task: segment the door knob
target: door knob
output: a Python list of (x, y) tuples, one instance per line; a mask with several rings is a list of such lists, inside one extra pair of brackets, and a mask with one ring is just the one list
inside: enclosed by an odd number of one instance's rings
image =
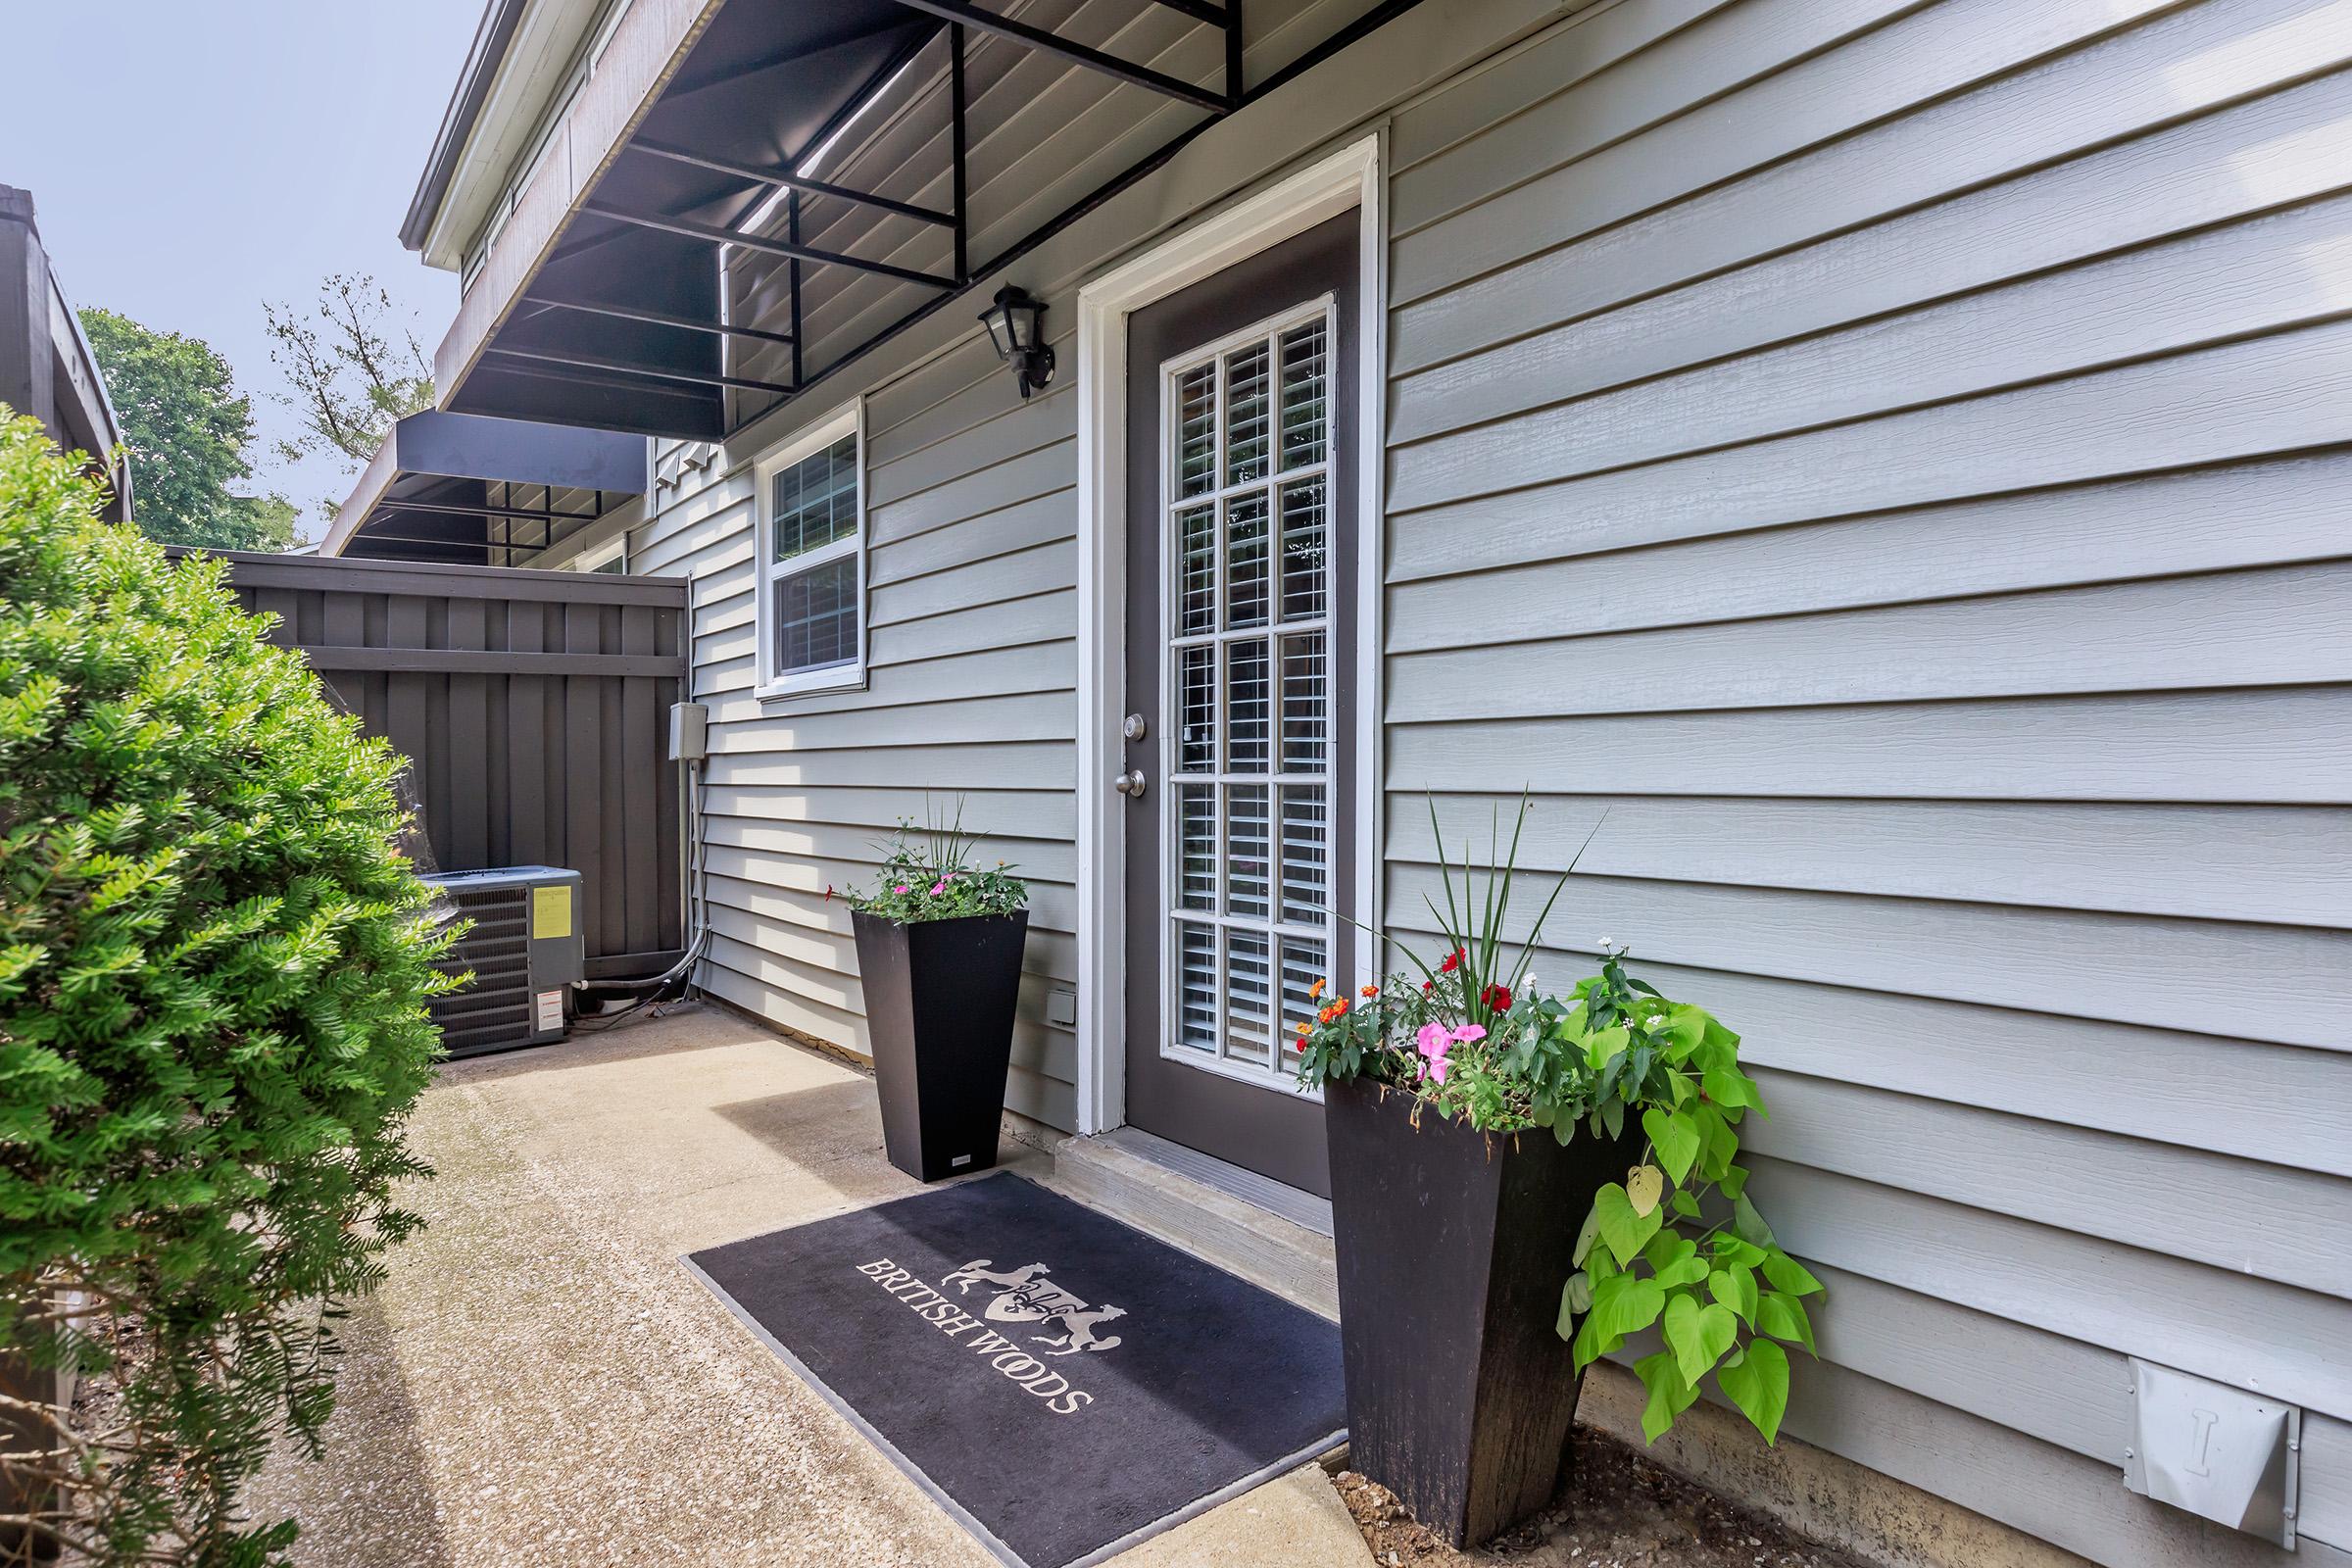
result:
[(1142, 770), (1136, 769), (1117, 775), (1113, 781), (1113, 787), (1116, 792), (1134, 799), (1141, 799), (1146, 792), (1147, 786), (1146, 776)]

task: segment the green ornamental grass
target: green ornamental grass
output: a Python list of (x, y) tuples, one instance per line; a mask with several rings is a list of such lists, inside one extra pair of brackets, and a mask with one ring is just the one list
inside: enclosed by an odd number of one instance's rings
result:
[(295, 1525), (245, 1519), (238, 1497), (279, 1432), (313, 1446), (331, 1405), (336, 1304), (379, 1280), (385, 1251), (419, 1223), (394, 1200), (397, 1184), (430, 1174), (404, 1142), (404, 1125), (431, 1074), (438, 1040), (422, 1009), (451, 935), (434, 927), (425, 888), (399, 852), (398, 756), (329, 703), (299, 657), (263, 640), (270, 618), (242, 612), (213, 560), (173, 561), (132, 529), (96, 521), (100, 491), (28, 421), (0, 416), (0, 1396), (22, 1391), (26, 1366), (107, 1371), (121, 1396), (103, 1430), (80, 1430), (22, 1398), (0, 1407), (10, 1454), (0, 1509), (106, 1563), (270, 1564), (283, 1561)]

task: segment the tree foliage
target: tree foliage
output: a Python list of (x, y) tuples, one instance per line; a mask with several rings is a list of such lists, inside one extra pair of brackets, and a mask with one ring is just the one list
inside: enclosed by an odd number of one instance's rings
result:
[(247, 452), (255, 432), (251, 399), (235, 392), (230, 366), (203, 340), (181, 334), (156, 331), (117, 312), (85, 307), (79, 314), (130, 452), (134, 519), (142, 530), (165, 544), (279, 552), (293, 542), (294, 508), (281, 497), (235, 494), (230, 487), (253, 477)]
[(286, 305), (266, 305), (269, 330), (275, 343), (270, 356), (287, 382), (287, 391), (277, 397), (301, 421), (301, 434), (279, 446), (288, 459), (332, 453), (361, 464), (370, 459), (399, 417), (432, 408), (436, 397), (429, 362), (412, 329), (386, 324), (393, 307), (389, 293), (368, 274), (331, 274), (321, 282), (315, 306), (306, 314)]
[(99, 494), (27, 419), (0, 422), (0, 1361), (110, 1371), (120, 1399), (104, 1430), (86, 1431), (35, 1401), (0, 1396), (0, 1418), (33, 1433), (9, 1443), (3, 1478), (35, 1506), (0, 1523), (47, 1532), (97, 1562), (251, 1568), (282, 1562), (295, 1525), (245, 1519), (238, 1499), (278, 1432), (314, 1444), (332, 1403), (335, 1303), (378, 1280), (384, 1252), (418, 1223), (394, 1200), (395, 1184), (427, 1174), (403, 1134), (438, 1046), (423, 1009), (449, 938), (432, 924), (426, 890), (398, 850), (397, 756), (326, 701), (298, 655), (263, 641), (270, 618), (243, 612), (209, 558), (171, 563), (151, 540), (94, 519)]

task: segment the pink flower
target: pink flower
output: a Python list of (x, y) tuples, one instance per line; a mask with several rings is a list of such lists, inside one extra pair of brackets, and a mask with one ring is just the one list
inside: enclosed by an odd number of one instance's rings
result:
[(906, 894), (909, 890), (907, 884), (899, 884), (894, 886), (894, 892), (901, 895)]
[(946, 889), (948, 881), (944, 878), (934, 884), (929, 891), (932, 896), (941, 895)]
[(1453, 1043), (1464, 1044), (1474, 1043), (1486, 1037), (1487, 1031), (1481, 1026), (1472, 1024), (1459, 1027), (1450, 1032)]
[(1444, 1024), (1433, 1022), (1423, 1026), (1417, 1033), (1417, 1049), (1426, 1059), (1421, 1072), (1422, 1079), (1434, 1081), (1442, 1085), (1445, 1081), (1447, 1068), (1447, 1054), (1453, 1043), (1453, 1036)]

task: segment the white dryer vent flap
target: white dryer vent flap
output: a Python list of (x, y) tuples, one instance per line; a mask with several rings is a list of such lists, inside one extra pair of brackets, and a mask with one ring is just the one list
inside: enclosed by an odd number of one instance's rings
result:
[(2294, 1545), (2301, 1410), (2284, 1402), (2132, 1357), (2133, 1388), (2132, 1434), (2125, 1459), (2125, 1482), (2132, 1491), (2292, 1549)]

